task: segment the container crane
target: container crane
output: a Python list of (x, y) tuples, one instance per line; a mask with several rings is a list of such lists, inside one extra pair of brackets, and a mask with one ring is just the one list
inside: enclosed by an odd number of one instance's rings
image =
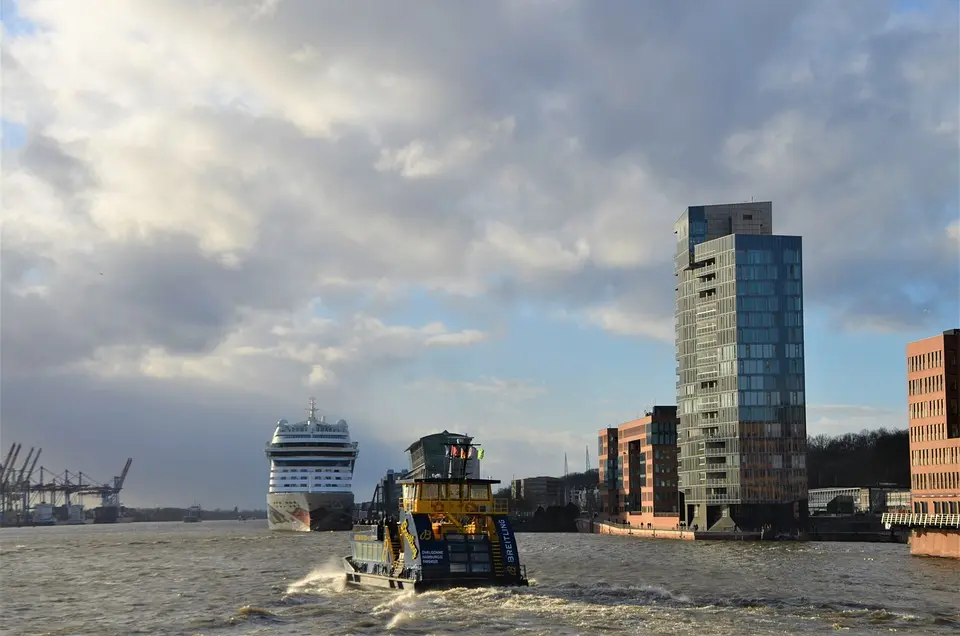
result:
[[(14, 483), (15, 485), (19, 485), (23, 483), (27, 468), (30, 463), (36, 449), (33, 447), (31, 447), (29, 452)], [(36, 454), (39, 456), (39, 453)]]
[(43, 448), (39, 448), (33, 457), (28, 470), (27, 467), (27, 462), (31, 462), (29, 456), (20, 475), (17, 486), (22, 491), (22, 509), (26, 510), (29, 506), (29, 500), (31, 488), (31, 484), (30, 480), (34, 471)]
[(6, 485), (9, 480), (9, 477), (16, 471), (15, 465), (22, 445), (17, 442), (11, 452), (12, 456), (5, 465), (6, 467), (4, 473), (3, 480), (0, 484)]
[(2, 465), (0, 465), (0, 484), (4, 483), (5, 481), (8, 467), (11, 465), (11, 460), (15, 450), (17, 447), (17, 443), (13, 443), (10, 448), (6, 456)]
[[(102, 523), (113, 523), (117, 521), (120, 513), (119, 494), (123, 486), (132, 463), (132, 458), (128, 458), (121, 474), (102, 484), (92, 480), (82, 472), (76, 473), (65, 471), (61, 474), (56, 474), (38, 465), (43, 448), (31, 447), (24, 460), (20, 462), (22, 444), (14, 442), (3, 457), (3, 463), (0, 467), (0, 525), (18, 525), (31, 522), (33, 509), (38, 505), (51, 506), (55, 517), (72, 514), (69, 510), (77, 497), (91, 496), (98, 497), (105, 506), (94, 510), (94, 521)], [(82, 521), (82, 516), (72, 522)], [(61, 503), (64, 510), (58, 512)]]
[(122, 488), (129, 470), (132, 463), (132, 458), (128, 458), (120, 476), (114, 476), (112, 486), (108, 485), (101, 486), (101, 506), (106, 507), (120, 508), (119, 495)]

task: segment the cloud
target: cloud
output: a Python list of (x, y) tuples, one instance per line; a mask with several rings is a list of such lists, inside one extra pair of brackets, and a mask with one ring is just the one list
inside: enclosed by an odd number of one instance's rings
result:
[(864, 405), (836, 404), (809, 404), (807, 408), (807, 430), (809, 435), (825, 434), (831, 436), (841, 435), (847, 433), (857, 433), (865, 429), (870, 430), (885, 428), (890, 430), (907, 428), (907, 414), (905, 409), (901, 411)]
[(461, 391), (499, 399), (516, 400), (529, 400), (547, 394), (549, 390), (545, 387), (536, 385), (526, 380), (518, 379), (504, 379), (493, 377), (483, 377), (476, 381), (454, 381), (435, 378), (425, 379), (414, 382), (410, 387), (425, 391)]
[(348, 375), (351, 382), (361, 381), (356, 375), (372, 367), (382, 367), (412, 359), (425, 349), (469, 346), (483, 341), (487, 334), (476, 330), (450, 331), (441, 323), (434, 322), (421, 327), (391, 326), (369, 316), (355, 315), (345, 324), (314, 317), (293, 318), (282, 315), (259, 315), (243, 324), (210, 352), (193, 355), (175, 355), (161, 348), (139, 347), (133, 352), (128, 345), (99, 349), (93, 358), (79, 365), (80, 370), (103, 376), (122, 377), (134, 375), (161, 378), (190, 378), (256, 391), (266, 373), (276, 382), (285, 378), (288, 386), (337, 385), (342, 374)]
[[(223, 397), (254, 395), (274, 411), (316, 390), (349, 410), (409, 382), (402, 368), (451, 348), (473, 350), (497, 338), (508, 312), (521, 303), (540, 317), (558, 316), (620, 335), (666, 341), (673, 336), (672, 223), (688, 204), (772, 198), (777, 231), (804, 235), (806, 307), (827, 310), (838, 328), (901, 331), (938, 325), (959, 312), (960, 252), (956, 237), (960, 74), (956, 3), (938, 3), (928, 12), (899, 15), (883, 2), (737, 2), (714, 5), (551, 3), (491, 2), (479, 7), (429, 1), (368, 14), (331, 1), (217, 2), (129, 0), (96, 15), (67, 0), (22, 0), (18, 12), (36, 26), (3, 37), (4, 119), (27, 130), (23, 145), (3, 144), (3, 249), (0, 258), (5, 435), (65, 435), (66, 423), (30, 420), (33, 402), (69, 378), (100, 393), (116, 386), (194, 386), (180, 401), (185, 415), (204, 388)], [(427, 295), (445, 314), (392, 320), (392, 310), (415, 295)], [(496, 394), (492, 380), (467, 379), (474, 392)], [(391, 432), (387, 405), (367, 420)], [(10, 392), (10, 382), (31, 383), (32, 392)]]

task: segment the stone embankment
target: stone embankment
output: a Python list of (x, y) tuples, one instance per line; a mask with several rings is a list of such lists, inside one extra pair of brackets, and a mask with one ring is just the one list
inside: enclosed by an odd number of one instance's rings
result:
[(754, 541), (760, 539), (760, 533), (746, 532), (737, 533), (697, 532), (689, 530), (640, 528), (631, 526), (593, 519), (577, 519), (577, 527), (579, 532), (623, 536), (632, 536), (640, 538), (648, 538), (691, 541), (696, 540), (745, 540)]
[(927, 556), (960, 559), (960, 532), (952, 530), (915, 529), (909, 540), (911, 554), (918, 556)]

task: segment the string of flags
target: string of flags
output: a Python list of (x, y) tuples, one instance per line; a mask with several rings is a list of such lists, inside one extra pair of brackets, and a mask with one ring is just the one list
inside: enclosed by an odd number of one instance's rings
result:
[(446, 446), (446, 453), (447, 457), (463, 459), (470, 459), (475, 457), (478, 459), (484, 459), (484, 448), (462, 446)]

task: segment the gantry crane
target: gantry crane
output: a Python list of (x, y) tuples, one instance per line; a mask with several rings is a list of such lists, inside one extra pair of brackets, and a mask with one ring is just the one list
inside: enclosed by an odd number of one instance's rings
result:
[[(115, 521), (120, 508), (120, 495), (133, 459), (128, 458), (120, 475), (103, 484), (98, 483), (81, 472), (64, 471), (60, 474), (55, 474), (41, 466), (37, 466), (42, 449), (31, 447), (22, 464), (17, 464), (22, 446), (15, 442), (10, 448), (0, 469), (0, 511), (3, 515), (0, 519), (4, 524), (29, 522), (31, 509), (38, 504), (62, 505), (67, 509), (73, 502), (73, 496), (99, 496), (102, 510), (95, 511), (97, 520)], [(69, 514), (65, 510), (56, 514)], [(35, 473), (39, 477), (34, 480)]]

